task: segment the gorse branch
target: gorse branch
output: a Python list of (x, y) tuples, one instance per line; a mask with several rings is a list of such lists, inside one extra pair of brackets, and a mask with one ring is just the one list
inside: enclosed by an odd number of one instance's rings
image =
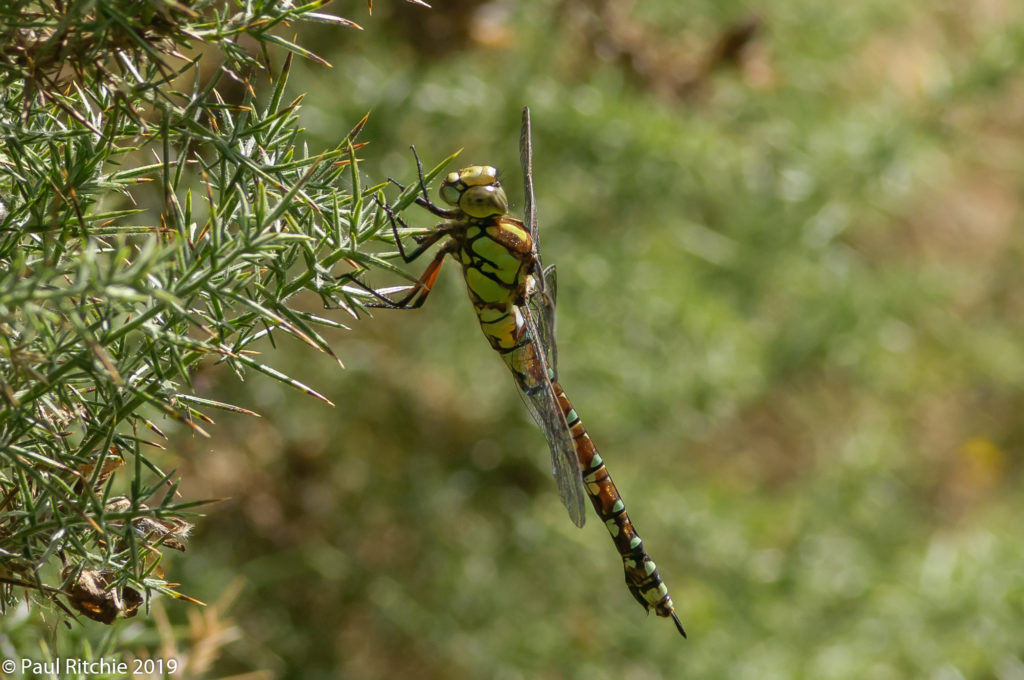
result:
[[(10, 606), (29, 591), (60, 606), (59, 595), (87, 617), (107, 623), (133, 613), (154, 590), (178, 596), (158, 570), (162, 548), (184, 549), (192, 503), (176, 501), (176, 483), (148, 457), (166, 436), (157, 422), (168, 419), (204, 437), (212, 409), (252, 413), (244, 408), (196, 396), (189, 376), (200, 361), (222, 362), (241, 378), (254, 370), (327, 402), (318, 392), (254, 357), (247, 347), (266, 336), (281, 332), (334, 357), (317, 327), (343, 327), (340, 322), (296, 308), (293, 298), (302, 290), (314, 290), (326, 303), (355, 315), (360, 304), (331, 272), (340, 263), (360, 268), (388, 267), (387, 258), (359, 252), (385, 223), (374, 197), (383, 184), (362, 188), (356, 168), (360, 120), (335, 148), (311, 153), (302, 143), (297, 114), (302, 97), (287, 102), (286, 85), (294, 55), (322, 62), (320, 58), (274, 31), (304, 19), (355, 28), (347, 19), (316, 12), (325, 2), (308, 3), (147, 0), (53, 1), (8, 3), (0, 11), (0, 139), (0, 592), (0, 606)], [(281, 67), (270, 66), (275, 44), (288, 52)], [(263, 76), (273, 85), (266, 97), (255, 94)], [(260, 48), (255, 53), (238, 41), (244, 35)], [(221, 58), (218, 69), (199, 66)]]

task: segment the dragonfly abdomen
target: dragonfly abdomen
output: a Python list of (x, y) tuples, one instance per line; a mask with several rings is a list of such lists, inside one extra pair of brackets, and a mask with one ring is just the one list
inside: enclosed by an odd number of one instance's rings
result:
[(623, 561), (627, 587), (635, 599), (648, 610), (653, 609), (659, 616), (672, 618), (680, 632), (685, 637), (685, 632), (674, 610), (673, 602), (653, 560), (647, 555), (642, 542), (626, 511), (624, 503), (602, 459), (579, 417), (558, 382), (553, 380), (552, 385), (558, 402), (573, 437), (579, 465), (585, 489), (597, 514), (608, 530)]

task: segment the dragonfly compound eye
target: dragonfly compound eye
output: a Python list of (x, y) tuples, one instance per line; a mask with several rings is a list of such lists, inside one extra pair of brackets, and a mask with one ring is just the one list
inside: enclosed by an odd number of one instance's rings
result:
[[(468, 214), (475, 217), (485, 217), (495, 214), (499, 214), (507, 210), (507, 203), (497, 178), (497, 170), (491, 166), (470, 166), (457, 171), (450, 172), (443, 181), (439, 191), (441, 197), (446, 203), (460, 207)], [(496, 204), (491, 200), (482, 196), (478, 199), (470, 199), (470, 201), (479, 200), (481, 213), (472, 212), (474, 203), (466, 203), (465, 194), (479, 188), (487, 189), (492, 186), (501, 196), (501, 202)], [(494, 206), (494, 211), (483, 206)]]
[(481, 218), (505, 214), (508, 210), (508, 202), (504, 190), (495, 182), (494, 184), (467, 187), (459, 198), (458, 205), (463, 212), (470, 217)]
[(442, 200), (451, 205), (458, 205), (462, 193), (466, 188), (459, 180), (457, 173), (451, 173), (444, 181), (441, 186), (439, 192)]

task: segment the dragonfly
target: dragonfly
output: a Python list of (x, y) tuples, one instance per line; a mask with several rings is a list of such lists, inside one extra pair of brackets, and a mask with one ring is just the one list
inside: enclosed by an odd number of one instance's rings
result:
[(582, 527), (586, 520), (584, 499), (587, 495), (599, 519), (604, 523), (622, 559), (628, 591), (647, 610), (672, 619), (681, 635), (687, 637), (655, 562), (649, 556), (599, 452), (559, 382), (555, 338), (556, 269), (542, 266), (533, 182), (533, 150), (529, 107), (523, 109), (520, 151), (525, 193), (524, 220), (510, 216), (508, 200), (495, 167), (478, 165), (447, 173), (438, 192), (449, 209), (430, 201), (421, 164), (416, 156), (420, 185), (416, 203), (443, 220), (416, 239), (417, 245), (410, 253), (403, 245), (398, 226), (408, 229), (409, 225), (384, 204), (400, 255), (409, 264), (440, 242), (437, 252), (420, 277), (398, 300), (391, 297), (395, 289), (377, 291), (351, 276), (351, 280), (373, 296), (366, 306), (399, 309), (421, 308), (433, 288), (445, 259), (450, 256), (461, 264), (468, 292), (484, 335), (512, 373), (517, 388), (533, 419), (544, 433), (550, 448), (552, 468), (561, 500), (575, 525)]

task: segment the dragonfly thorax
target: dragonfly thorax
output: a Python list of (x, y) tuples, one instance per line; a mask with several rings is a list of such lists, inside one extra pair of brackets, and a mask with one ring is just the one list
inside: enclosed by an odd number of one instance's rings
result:
[(472, 166), (450, 173), (446, 176), (440, 188), (440, 196), (445, 202), (458, 208), (470, 218), (484, 218), (506, 214), (508, 210), (508, 201), (506, 195), (497, 178), (497, 170), (490, 166)]

